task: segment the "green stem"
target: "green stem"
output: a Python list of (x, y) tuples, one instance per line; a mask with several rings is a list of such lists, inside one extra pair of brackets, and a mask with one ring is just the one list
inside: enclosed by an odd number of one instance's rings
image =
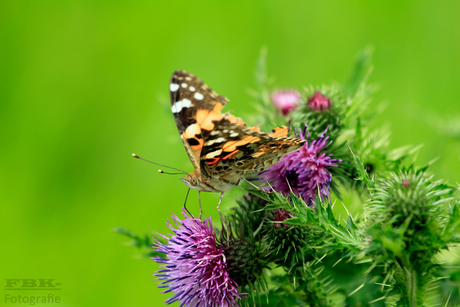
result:
[(417, 307), (417, 275), (416, 271), (411, 268), (410, 269), (406, 268), (404, 268), (406, 277), (406, 289), (407, 293), (408, 307)]

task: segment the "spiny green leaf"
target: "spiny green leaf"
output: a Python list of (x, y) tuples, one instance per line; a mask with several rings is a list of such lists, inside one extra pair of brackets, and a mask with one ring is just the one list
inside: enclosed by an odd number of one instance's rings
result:
[(251, 194), (252, 194), (266, 201), (270, 202), (271, 200), (269, 194), (265, 192), (255, 189), (248, 189), (247, 191)]
[[(359, 176), (357, 179), (357, 180), (364, 181), (371, 192), (375, 187), (375, 185), (374, 180), (369, 178), (368, 174), (360, 160), (353, 152), (350, 153), (352, 153), (358, 172)], [(350, 150), (351, 151), (351, 147)]]

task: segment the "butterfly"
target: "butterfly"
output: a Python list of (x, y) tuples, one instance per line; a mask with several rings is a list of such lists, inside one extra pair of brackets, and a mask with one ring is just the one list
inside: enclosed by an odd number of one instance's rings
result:
[(170, 85), (171, 108), (181, 138), (187, 153), (195, 171), (186, 175), (186, 178), (180, 178), (188, 188), (198, 190), (198, 195), (201, 211), (200, 192), (216, 192), (221, 194), (217, 208), (222, 217), (220, 206), (224, 193), (236, 186), (247, 177), (264, 171), (281, 160), (284, 155), (297, 150), (306, 142), (294, 136), (287, 136), (289, 128), (284, 126), (275, 128), (270, 134), (261, 132), (258, 126), (250, 127), (246, 126), (243, 120), (228, 113), (220, 113), (224, 106), (228, 103), (228, 99), (216, 93), (197, 77), (183, 70), (177, 70), (172, 75)]

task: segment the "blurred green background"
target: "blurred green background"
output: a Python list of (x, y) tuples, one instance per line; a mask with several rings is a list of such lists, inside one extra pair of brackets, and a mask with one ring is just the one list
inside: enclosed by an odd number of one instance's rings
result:
[[(160, 306), (169, 295), (162, 295), (150, 275), (157, 267), (153, 260), (136, 258), (136, 250), (122, 245), (128, 240), (110, 231), (118, 225), (140, 233), (152, 229), (167, 233), (165, 222), (172, 211), (179, 215), (187, 189), (176, 177), (157, 174), (157, 167), (131, 158), (132, 152), (157, 162), (191, 171), (192, 167), (181, 144), (169, 106), (159, 103), (168, 99), (169, 78), (175, 69), (185, 69), (200, 77), (219, 93), (232, 100), (225, 109), (243, 117), (254, 110), (247, 90), (255, 86), (254, 69), (261, 47), (268, 47), (268, 73), (276, 78), (276, 84), (285, 88), (345, 81), (358, 52), (370, 43), (375, 48), (374, 69), (370, 82), (381, 86), (374, 96), (374, 105), (383, 101), (389, 105), (384, 112), (376, 115), (376, 127), (388, 122), (392, 131), (392, 148), (408, 144), (425, 144), (417, 158), (420, 165), (439, 157), (430, 169), (439, 178), (447, 178), (452, 185), (460, 178), (460, 141), (436, 130), (433, 117), (449, 120), (460, 113), (460, 1), (291, 1), (33, 1), (10, 1), (0, 0), (0, 219), (0, 277), (3, 284), (5, 278), (53, 278), (62, 283), (62, 306)], [(203, 200), (206, 213), (217, 217), (215, 207), (219, 195), (206, 195)], [(196, 192), (191, 192), (188, 204), (197, 213)], [(232, 205), (231, 197), (225, 197), (227, 208)], [(0, 301), (4, 305), (3, 286)]]

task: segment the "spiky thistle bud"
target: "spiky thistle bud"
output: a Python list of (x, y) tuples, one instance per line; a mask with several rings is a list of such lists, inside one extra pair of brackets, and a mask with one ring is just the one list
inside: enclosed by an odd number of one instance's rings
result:
[(277, 264), (285, 267), (288, 272), (295, 273), (296, 269), (302, 268), (303, 264), (314, 259), (312, 250), (308, 246), (308, 240), (311, 235), (308, 227), (290, 225), (282, 222), (295, 216), (294, 214), (283, 209), (277, 209), (269, 213), (270, 221), (267, 217), (268, 222), (265, 226), (265, 235), (263, 240), (267, 244), (268, 248), (271, 252), (271, 260)]
[(390, 178), (380, 180), (376, 190), (371, 200), (370, 204), (372, 219), (372, 223), (379, 222), (397, 229), (403, 227), (406, 229), (405, 236), (412, 239), (420, 238), (421, 230), (430, 231), (438, 228), (438, 214), (440, 209), (439, 205), (443, 200), (442, 196), (449, 192), (448, 190), (440, 189), (440, 182), (431, 182), (432, 176), (426, 176), (425, 173), (402, 172), (397, 175), (392, 173)]
[(329, 134), (333, 140), (336, 140), (344, 126), (343, 120), (344, 122), (349, 106), (347, 100), (342, 92), (338, 89), (334, 87), (324, 87), (320, 89), (308, 88), (304, 95), (308, 98), (306, 102), (293, 110), (289, 114), (289, 124), (297, 128), (302, 128), (307, 125), (310, 133), (310, 137), (316, 139), (328, 128)]
[(244, 224), (244, 227), (242, 227), (242, 231), (246, 231), (245, 236), (255, 236), (263, 234), (258, 230), (266, 217), (267, 213), (266, 211), (262, 210), (267, 203), (267, 201), (258, 197), (258, 196), (249, 193), (241, 198), (243, 199), (237, 201), (238, 206), (233, 208), (234, 213), (236, 220), (238, 224)]
[(397, 306), (427, 306), (426, 293), (428, 284), (433, 280), (433, 272), (435, 268), (432, 262), (434, 255), (447, 246), (442, 238), (443, 233), (441, 221), (442, 211), (441, 203), (450, 200), (444, 197), (452, 192), (439, 182), (431, 182), (432, 177), (428, 176), (423, 172), (401, 172), (397, 175), (392, 173), (390, 178), (379, 180), (369, 205), (369, 224), (367, 232), (371, 239), (366, 252), (389, 266), (391, 274), (395, 280), (394, 292), (401, 294)]
[(331, 102), (329, 98), (325, 96), (320, 92), (319, 91), (315, 91), (315, 92), (308, 100), (308, 106), (313, 110), (323, 112), (331, 108)]
[(243, 220), (238, 220), (234, 214), (226, 218), (219, 238), (220, 244), (217, 246), (225, 252), (227, 266), (230, 276), (240, 287), (240, 291), (245, 291), (256, 296), (263, 291), (267, 291), (265, 278), (263, 273), (264, 269), (269, 269), (269, 259), (267, 250), (255, 236), (251, 230), (251, 226)]

